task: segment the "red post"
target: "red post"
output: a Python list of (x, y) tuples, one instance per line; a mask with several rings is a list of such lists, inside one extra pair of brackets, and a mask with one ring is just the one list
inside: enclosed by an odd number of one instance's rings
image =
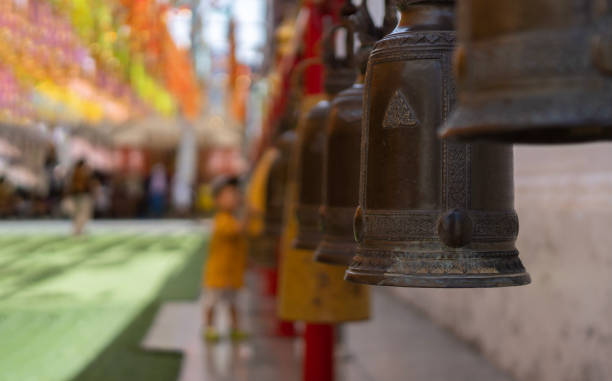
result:
[[(276, 252), (276, 267), (268, 270), (268, 277), (267, 279), (268, 289), (276, 299), (278, 291), (278, 281), (280, 262), (280, 240), (278, 241)], [(283, 320), (276, 318), (275, 335), (281, 337), (295, 337), (296, 333), (295, 324), (292, 322)]]
[[(303, 381), (334, 381), (334, 324), (315, 324), (307, 323), (304, 334), (305, 346), (303, 369)], [(337, 20), (340, 7), (344, 0), (327, 0), (319, 4), (313, 1), (305, 3), (311, 10), (309, 21), (304, 38), (304, 58), (321, 56), (320, 43), (323, 33), (323, 18), (328, 15)], [(305, 74), (305, 95), (323, 93), (323, 65), (315, 65), (308, 68)]]
[(331, 324), (306, 324), (304, 337), (305, 341), (305, 352), (303, 368), (303, 381), (333, 381), (334, 377), (334, 326)]

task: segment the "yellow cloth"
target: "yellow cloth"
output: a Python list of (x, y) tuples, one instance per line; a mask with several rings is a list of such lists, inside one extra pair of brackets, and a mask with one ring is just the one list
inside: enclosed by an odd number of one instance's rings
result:
[[(314, 251), (297, 249), (293, 247), (293, 242), (297, 234), (298, 224), (295, 212), (297, 193), (297, 181), (296, 174), (300, 164), (299, 149), (294, 149), (290, 160), (291, 174), (285, 197), (285, 217), (280, 249), (281, 253), (280, 268), (278, 315), (282, 320), (301, 321), (309, 323), (338, 323), (365, 320), (370, 317), (370, 297), (368, 287), (360, 284), (356, 284), (344, 281), (345, 267), (321, 263), (314, 261)], [(298, 137), (303, 136), (303, 121), (298, 126)]]
[(244, 283), (244, 274), (246, 266), (246, 240), (244, 234), (241, 230), (238, 222), (234, 216), (226, 212), (219, 212), (215, 215), (213, 233), (209, 248), (209, 257), (204, 270), (203, 286), (207, 288), (238, 289), (242, 287)]

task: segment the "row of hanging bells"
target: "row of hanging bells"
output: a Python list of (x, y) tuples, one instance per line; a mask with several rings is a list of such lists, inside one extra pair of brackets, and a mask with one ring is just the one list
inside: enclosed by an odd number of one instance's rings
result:
[[(362, 56), (370, 52), (366, 74), (349, 87), (347, 65), (330, 66), (329, 72), (336, 81), (329, 97), (309, 112), (298, 147), (300, 158), (297, 204), (298, 232), (294, 247), (316, 251), (317, 261), (347, 266), (346, 280), (369, 284), (416, 287), (502, 287), (528, 284), (531, 280), (518, 256), (515, 244), (518, 233), (518, 218), (514, 208), (512, 147), (498, 142), (527, 142), (548, 143), (605, 140), (612, 137), (612, 82), (608, 76), (612, 72), (611, 33), (612, 6), (608, 0), (554, 0), (511, 1), (461, 0), (456, 21), (455, 0), (397, 0), (401, 18), (395, 30), (381, 39), (372, 32), (385, 29), (373, 27), (365, 0), (350, 23), (360, 37)], [(364, 63), (350, 54), (347, 60), (365, 69)], [(387, 0), (387, 22), (395, 14)], [(459, 27), (459, 44), (457, 48), (456, 22)]]

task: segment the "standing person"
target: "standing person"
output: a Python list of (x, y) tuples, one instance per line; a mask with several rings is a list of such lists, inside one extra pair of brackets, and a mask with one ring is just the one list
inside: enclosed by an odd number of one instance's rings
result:
[(5, 178), (4, 176), (0, 176), (0, 218), (6, 218), (12, 215), (14, 211), (14, 206), (15, 202), (14, 197), (14, 189)]
[(91, 172), (84, 159), (77, 160), (77, 162), (69, 178), (67, 191), (69, 196), (72, 200), (73, 206), (73, 230), (75, 235), (81, 235), (84, 228), (91, 217), (93, 206), (92, 198), (93, 180)]
[(153, 166), (150, 177), (149, 184), (149, 190), (148, 194), (149, 200), (149, 214), (154, 217), (160, 217), (164, 214), (165, 208), (165, 203), (167, 194), (168, 186), (166, 171), (163, 165), (158, 163)]
[(240, 330), (238, 312), (236, 306), (236, 299), (239, 289), (243, 287), (246, 264), (246, 218), (239, 219), (237, 215), (242, 207), (242, 195), (239, 188), (239, 180), (234, 177), (222, 177), (213, 181), (213, 193), (215, 200), (216, 211), (213, 232), (209, 248), (209, 257), (204, 269), (204, 276), (203, 285), (205, 290), (204, 309), (204, 320), (206, 328), (204, 335), (207, 340), (214, 341), (219, 339), (219, 335), (214, 326), (214, 312), (220, 301), (229, 304), (231, 316), (231, 339), (240, 340), (246, 338), (246, 333)]

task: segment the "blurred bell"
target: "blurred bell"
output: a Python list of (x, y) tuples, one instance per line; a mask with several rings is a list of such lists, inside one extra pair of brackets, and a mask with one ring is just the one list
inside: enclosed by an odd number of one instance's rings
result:
[[(348, 266), (355, 252), (357, 246), (353, 232), (353, 218), (355, 209), (358, 204), (360, 167), (361, 127), (363, 103), (363, 83), (368, 57), (374, 43), (392, 30), (396, 26), (395, 7), (389, 4), (386, 14), (393, 17), (386, 17), (382, 27), (376, 28), (368, 10), (367, 1), (364, 0), (352, 20), (361, 44), (355, 56), (355, 63), (358, 68), (358, 78), (352, 87), (339, 93), (332, 102), (328, 125), (325, 138), (323, 181), (323, 205), (321, 213), (323, 237), (315, 253), (315, 259), (320, 262)], [(349, 50), (354, 48), (350, 45)]]
[(522, 143), (552, 143), (612, 140), (612, 3), (608, 0), (461, 0), (459, 4), (459, 30), (460, 44), (455, 57), (455, 70), (458, 82), (458, 105), (441, 132), (441, 136), (467, 139), (485, 139)]
[(283, 222), (284, 199), (287, 185), (289, 165), (291, 151), (294, 147), (296, 139), (296, 133), (292, 130), (287, 130), (281, 134), (276, 143), (278, 153), (271, 165), (267, 182), (266, 189), (265, 225), (264, 234), (278, 240), (281, 234)]
[[(323, 158), (325, 139), (325, 133), (331, 107), (331, 101), (337, 93), (351, 86), (356, 76), (355, 70), (351, 67), (352, 59), (352, 51), (346, 48), (346, 57), (338, 59), (335, 55), (336, 46), (334, 38), (341, 29), (345, 29), (347, 40), (352, 40), (353, 36), (349, 29), (348, 24), (334, 26), (326, 36), (324, 41), (325, 87), (325, 95), (315, 106), (308, 111), (305, 117), (301, 134), (297, 145), (298, 155), (300, 159), (297, 169), (298, 173), (298, 185), (297, 206), (298, 230), (296, 238), (293, 244), (295, 248), (310, 250), (316, 249), (322, 237), (319, 213), (322, 204)], [(348, 42), (347, 46), (352, 46), (352, 42)]]
[(266, 208), (267, 185), (272, 165), (278, 157), (279, 151), (275, 146), (267, 150), (262, 156), (253, 172), (247, 188), (246, 196), (249, 210), (248, 233), (248, 245), (249, 255), (253, 263), (263, 267), (274, 267), (276, 264), (276, 248), (278, 244), (278, 238), (268, 234), (264, 234), (264, 219)]
[(494, 287), (524, 285), (531, 281), (519, 259), (515, 244), (518, 228), (518, 219), (513, 206), (513, 155), (511, 146), (468, 144), (439, 140), (436, 131), (448, 116), (454, 104), (454, 89), (450, 65), (452, 51), (455, 45), (454, 18), (454, 0), (398, 0), (401, 13), (400, 23), (394, 32), (377, 43), (370, 56), (366, 78), (363, 140), (361, 161), (360, 200), (354, 221), (355, 235), (359, 242), (356, 255), (346, 274), (348, 280), (371, 284), (416, 287)]

